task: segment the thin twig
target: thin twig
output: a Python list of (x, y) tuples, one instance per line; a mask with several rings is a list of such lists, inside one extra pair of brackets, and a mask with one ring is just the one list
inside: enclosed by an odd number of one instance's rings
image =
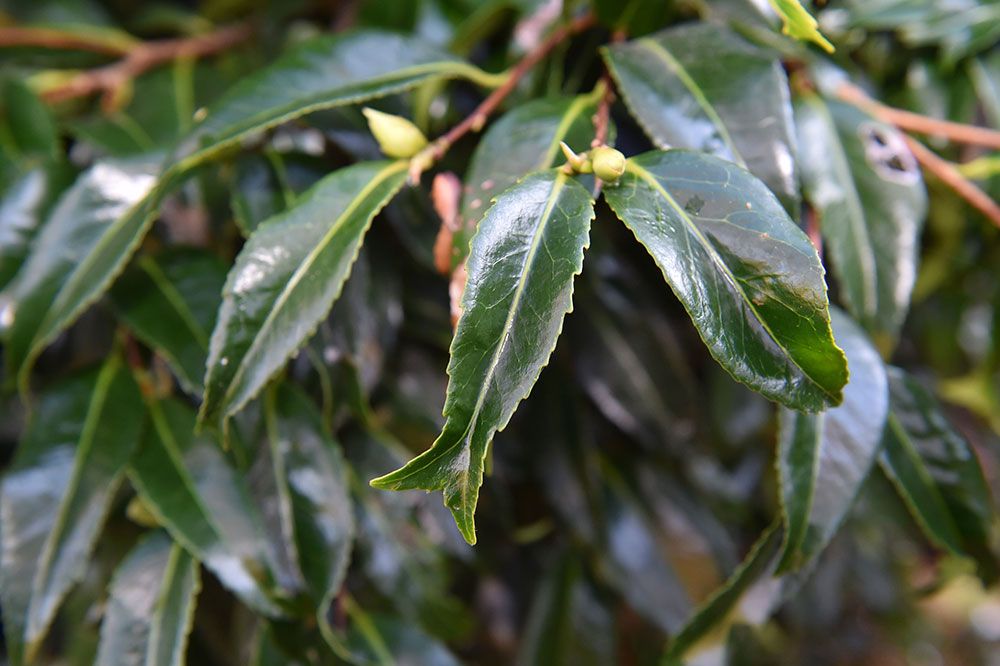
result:
[[(595, 135), (590, 147), (595, 148), (606, 144), (608, 133), (610, 114), (610, 109), (615, 97), (613, 90), (613, 80), (606, 69), (601, 78), (604, 86), (604, 91), (593, 119)], [(611, 43), (623, 42), (627, 35), (623, 30), (615, 30), (611, 36)]]
[(223, 28), (210, 34), (187, 38), (169, 39), (141, 43), (126, 52), (121, 60), (109, 65), (80, 73), (64, 85), (45, 91), (42, 95), (47, 102), (57, 102), (101, 92), (104, 111), (111, 111), (115, 109), (122, 90), (133, 78), (158, 65), (182, 58), (196, 58), (216, 53), (248, 39), (253, 33), (252, 28), (244, 23)]
[(130, 47), (124, 40), (113, 41), (109, 39), (79, 34), (70, 31), (52, 28), (28, 27), (0, 27), (0, 48), (15, 47), (38, 47), (52, 49), (64, 49), (84, 51), (114, 56), (121, 56), (126, 55)]
[(468, 116), (423, 150), (411, 160), (410, 175), (411, 182), (418, 182), (421, 174), (427, 167), (441, 159), (452, 146), (467, 133), (480, 131), (491, 114), (514, 89), (523, 77), (559, 43), (571, 35), (579, 33), (595, 24), (595, 16), (588, 14), (574, 19), (568, 24), (555, 29), (547, 38), (534, 49), (523, 57), (511, 70), (503, 84), (493, 90), (481, 104)]
[(971, 205), (984, 214), (995, 225), (1000, 229), (1000, 206), (978, 187), (959, 172), (953, 164), (945, 160), (916, 140), (909, 136), (904, 134), (904, 139), (917, 160), (925, 169), (951, 188)]
[(846, 81), (838, 86), (836, 93), (839, 98), (867, 111), (880, 120), (906, 130), (928, 135), (942, 136), (956, 142), (1000, 149), (1000, 131), (971, 125), (935, 119), (927, 116), (887, 106), (871, 98), (859, 87)]

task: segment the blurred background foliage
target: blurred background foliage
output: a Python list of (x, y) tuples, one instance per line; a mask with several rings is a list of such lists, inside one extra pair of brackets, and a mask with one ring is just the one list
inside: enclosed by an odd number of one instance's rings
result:
[[(773, 463), (778, 419), (770, 402), (733, 381), (710, 357), (650, 259), (601, 205), (563, 340), (535, 389), (493, 447), (478, 510), (480, 545), (466, 546), (437, 495), (375, 491), (366, 484), (424, 449), (441, 429), (451, 328), (446, 280), (433, 270), (433, 243), (440, 223), (425, 191), (414, 187), (392, 202), (374, 226), (340, 300), (287, 371), (290, 388), (272, 389), (237, 417), (229, 451), (186, 450), (205, 473), (196, 491), (217, 493), (212, 502), (254, 505), (263, 527), (245, 534), (238, 518), (221, 528), (235, 539), (283, 540), (273, 515), (311, 499), (305, 487), (282, 492), (269, 475), (268, 429), (316, 425), (288, 465), (330, 470), (319, 498), (322, 520), (295, 545), (310, 587), (313, 568), (348, 566), (324, 627), (305, 597), (281, 600), (290, 617), (273, 621), (232, 594), (234, 582), (200, 567), (159, 528), (163, 519), (136, 495), (174, 492), (154, 444), (143, 443), (121, 484), (87, 490), (110, 512), (94, 548), (72, 551), (72, 585), (34, 659), (40, 664), (128, 663), (127, 648), (98, 640), (116, 621), (134, 634), (155, 616), (152, 594), (167, 584), (188, 604), (198, 591), (186, 656), (189, 664), (387, 663), (406, 664), (657, 664), (665, 641), (733, 571), (780, 510)], [(6, 0), (0, 8), (0, 35), (13, 26), (45, 28), (104, 46), (90, 50), (5, 44), (0, 54), (0, 287), (10, 281), (27, 252), (35, 220), (44, 219), (76, 175), (99, 159), (131, 164), (160, 159), (221, 92), (289, 47), (321, 32), (369, 26), (415, 34), (496, 72), (516, 61), (552, 20), (583, 2), (412, 0), (126, 2), (122, 0)], [(71, 471), (74, 418), (82, 422), (95, 386), (111, 386), (100, 447), (133, 446), (141, 407), (114, 398), (115, 383), (133, 381), (110, 357), (141, 367), (165, 427), (193, 416), (190, 391), (199, 392), (205, 353), (172, 345), (155, 284), (167, 279), (200, 315), (199, 329), (211, 332), (225, 274), (245, 234), (335, 168), (380, 154), (356, 107), (341, 107), (291, 122), (202, 168), (166, 201), (159, 219), (123, 278), (39, 359), (34, 376), (34, 421), (17, 394), (0, 396), (0, 453), (6, 473), (2, 512), (4, 538), (43, 539)], [(878, 467), (848, 519), (796, 594), (771, 619), (714, 636), (728, 664), (1000, 664), (1000, 593), (982, 583), (972, 563), (932, 545)], [(950, 188), (928, 176), (929, 207), (912, 307), (892, 359), (940, 397), (953, 426), (972, 444), (995, 496), (1000, 472), (1000, 234)], [(1000, 3), (969, 0), (847, 0), (811, 7), (824, 34), (838, 47), (831, 59), (882, 102), (932, 117), (1000, 129)], [(783, 53), (793, 77), (801, 48), (780, 34), (775, 16), (752, 0), (594, 1), (601, 24), (559, 45), (515, 90), (506, 108), (537, 96), (590, 89), (603, 67), (595, 50), (618, 24), (634, 37), (702, 17)], [(253, 26), (253, 38), (201, 59), (179, 58), (131, 79), (116, 95), (42, 101), (76, 72), (105, 65), (142, 41), (200, 35), (235, 21)], [(481, 97), (468, 83), (431, 84), (374, 102), (376, 107), (412, 117), (430, 137), (438, 135), (469, 113)], [(1000, 199), (999, 154), (926, 136), (929, 145)], [(619, 101), (612, 109), (619, 148), (629, 155), (649, 149), (648, 141)], [(476, 143), (468, 138), (451, 150), (440, 168), (463, 174)], [(246, 494), (230, 496), (214, 464), (245, 481)], [(30, 577), (33, 563), (7, 560), (0, 578)], [(324, 529), (354, 530), (341, 552), (330, 546)], [(2, 600), (8, 650), (12, 622)]]

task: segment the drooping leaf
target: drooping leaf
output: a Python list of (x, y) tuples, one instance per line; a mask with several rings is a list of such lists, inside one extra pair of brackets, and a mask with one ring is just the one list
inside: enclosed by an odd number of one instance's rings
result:
[(186, 648), (200, 585), (199, 563), (179, 545), (162, 532), (158, 531), (148, 536), (133, 549), (118, 568), (110, 586), (110, 595), (102, 623), (96, 666), (184, 666), (186, 659)]
[(745, 166), (777, 194), (789, 212), (796, 216), (799, 202), (795, 141), (791, 102), (787, 79), (777, 57), (750, 44), (735, 34), (710, 24), (687, 24), (622, 44), (609, 45), (604, 52), (605, 59), (629, 108), (659, 148), (690, 148), (710, 153)]
[(76, 438), (72, 473), (65, 486), (55, 519), (38, 558), (34, 576), (25, 632), (28, 655), (32, 654), (45, 635), (61, 603), (74, 584), (84, 576), (90, 552), (101, 530), (111, 501), (124, 475), (125, 469), (139, 436), (143, 415), (143, 406), (138, 388), (120, 357), (115, 354), (97, 375), (82, 421), (77, 421), (74, 414), (57, 414), (53, 418), (64, 418), (80, 428)]
[(468, 260), (468, 277), (462, 301), (463, 310), (451, 348), (450, 379), (444, 413), (449, 419), (432, 447), (399, 470), (371, 481), (376, 488), (444, 490), (444, 503), (451, 509), (460, 530), (469, 543), (476, 543), (474, 516), (487, 448), (495, 432), (505, 427), (520, 401), (528, 394), (556, 344), (565, 314), (572, 309), (573, 277), (582, 269), (583, 251), (588, 244), (594, 202), (585, 188), (562, 172), (553, 170), (532, 174), (501, 195), (479, 225)]
[(316, 607), (317, 621), (323, 626), (328, 623), (329, 608), (343, 581), (351, 551), (354, 532), (354, 519), (345, 472), (345, 464), (337, 445), (323, 434), (322, 420), (305, 393), (289, 384), (281, 384), (265, 403), (265, 416), (272, 455), (276, 464), (275, 473), (282, 473), (289, 492), (292, 523), (289, 527), (298, 559), (297, 563)]
[(796, 409), (818, 411), (841, 402), (847, 371), (843, 352), (835, 345), (830, 327), (824, 272), (815, 249), (763, 184), (742, 168), (716, 157), (688, 150), (652, 151), (631, 159), (619, 185), (603, 190), (607, 202), (654, 258), (672, 289), (682, 302), (713, 356), (734, 378), (771, 399)]
[(372, 219), (405, 182), (407, 161), (361, 163), (337, 171), (322, 180), (299, 199), (295, 207), (261, 224), (244, 246), (226, 280), (218, 320), (211, 338), (205, 378), (206, 390), (198, 420), (214, 424), (225, 420), (254, 396), (315, 329), (338, 296)]
[(69, 482), (73, 475), (75, 453), (99, 372), (93, 371), (82, 375), (74, 375), (39, 396), (32, 422), (21, 442), (11, 466), (6, 470), (0, 488), (0, 603), (3, 609), (3, 627), (8, 660), (15, 666), (24, 663), (24, 635), (34, 579), (39, 559), (54, 525)]
[(270, 583), (276, 579), (273, 562), (261, 525), (242, 479), (224, 456), (218, 443), (204, 435), (194, 436), (195, 414), (177, 401), (148, 403), (152, 424), (134, 456), (129, 475), (144, 503), (171, 535), (216, 575), (223, 584), (255, 610), (269, 616), (281, 614), (274, 598), (279, 594)]
[(430, 78), (465, 78), (481, 83), (489, 81), (488, 75), (462, 60), (416, 38), (374, 30), (356, 30), (344, 35), (329, 35), (313, 38), (280, 58), (270, 66), (244, 79), (208, 110), (205, 118), (183, 141), (169, 168), (182, 171), (211, 157), (218, 152), (252, 134), (317, 110), (354, 103), (410, 88)]
[(799, 568), (817, 555), (828, 543), (853, 504), (878, 454), (889, 407), (888, 385), (885, 368), (877, 351), (857, 324), (837, 310), (833, 310), (833, 328), (837, 339), (846, 352), (850, 371), (850, 381), (844, 389), (844, 402), (822, 414), (805, 414), (785, 409), (781, 413), (777, 459), (786, 536), (779, 571)]
[(6, 325), (4, 350), (8, 377), (17, 377), (22, 389), (26, 389), (31, 366), (41, 351), (89, 305), (100, 296), (127, 260), (152, 220), (154, 178), (151, 165), (134, 163), (128, 164), (98, 163), (85, 172), (61, 197), (33, 242), (30, 252), (14, 282), (9, 287), (9, 303), (2, 323)]
[(465, 190), (462, 196), (456, 233), (453, 238), (452, 268), (464, 260), (469, 253), (469, 242), (475, 232), (477, 224), (497, 196), (527, 174), (566, 161), (558, 144), (563, 140), (575, 151), (580, 153), (588, 149), (594, 133), (592, 119), (598, 100), (591, 95), (533, 100), (507, 113), (489, 127), (478, 144), (465, 177)]
[(984, 574), (996, 573), (996, 562), (988, 548), (994, 515), (990, 492), (978, 460), (967, 440), (950, 425), (940, 406), (931, 393), (899, 368), (889, 368), (889, 386), (891, 409), (884, 439), (884, 449), (879, 460), (882, 468), (896, 487), (921, 526), (931, 539), (954, 553), (968, 555), (978, 560)]
[(830, 252), (846, 307), (872, 336), (882, 351), (891, 349), (907, 312), (916, 274), (920, 234), (927, 208), (926, 194), (919, 167), (898, 130), (874, 119), (852, 106), (839, 102), (825, 102), (814, 95), (798, 101), (795, 111), (799, 139), (805, 196), (816, 209), (822, 233)]
[(156, 257), (143, 256), (116, 281), (109, 293), (112, 304), (137, 337), (164, 357), (176, 374), (183, 388), (190, 393), (200, 394), (211, 333), (214, 327), (226, 274), (225, 265), (213, 255), (193, 248), (174, 248)]

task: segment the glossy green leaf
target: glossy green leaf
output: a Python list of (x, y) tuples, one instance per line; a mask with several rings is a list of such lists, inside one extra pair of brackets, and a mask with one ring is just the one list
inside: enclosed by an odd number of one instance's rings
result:
[(796, 216), (799, 200), (794, 129), (788, 82), (778, 58), (746, 42), (738, 35), (709, 24), (687, 24), (636, 40), (606, 47), (604, 56), (627, 105), (656, 145), (662, 148), (690, 148), (710, 153), (745, 166), (777, 194), (789, 212)]
[(191, 131), (170, 164), (171, 169), (186, 170), (252, 134), (317, 110), (354, 103), (407, 89), (430, 78), (464, 78), (481, 83), (494, 83), (490, 76), (452, 55), (412, 37), (374, 30), (356, 30), (344, 35), (328, 35), (314, 38), (281, 57), (270, 66), (244, 79), (207, 110), (205, 119)]
[(838, 102), (826, 102), (815, 96), (808, 96), (797, 102), (795, 114), (798, 131), (805, 196), (816, 209), (821, 231), (832, 258), (845, 306), (884, 349), (893, 344), (905, 317), (916, 276), (920, 234), (927, 209), (927, 200), (920, 169), (898, 130), (875, 120), (854, 107)]
[(34, 417), (19, 446), (15, 457), (0, 483), (0, 603), (3, 609), (3, 627), (8, 660), (15, 666), (24, 664), (24, 633), (34, 580), (40, 558), (54, 525), (73, 473), (76, 449), (90, 405), (99, 372), (93, 371), (67, 379), (40, 395), (34, 413)]
[(850, 371), (850, 381), (844, 389), (844, 401), (840, 406), (820, 414), (805, 414), (785, 409), (781, 413), (777, 459), (786, 536), (779, 571), (799, 568), (825, 548), (854, 502), (879, 452), (889, 407), (888, 385), (885, 368), (877, 351), (860, 327), (840, 311), (834, 310), (832, 319), (835, 336), (846, 352)]
[(87, 171), (63, 194), (35, 239), (30, 252), (17, 277), (10, 287), (0, 326), (4, 329), (4, 350), (8, 377), (17, 377), (22, 389), (26, 389), (31, 365), (44, 348), (104, 291), (123, 266), (152, 221), (154, 179), (150, 165), (98, 163)]
[(211, 338), (205, 378), (206, 390), (199, 418), (201, 422), (219, 423), (238, 410), (259, 391), (315, 329), (338, 296), (373, 217), (402, 186), (406, 177), (407, 161), (360, 163), (334, 172), (304, 194), (293, 208), (261, 224), (243, 247), (226, 281), (217, 323)]
[[(4, 288), (17, 272), (27, 255), (31, 242), (42, 222), (43, 210), (46, 200), (50, 195), (50, 182), (45, 171), (41, 167), (20, 175), (4, 192), (0, 204), (0, 289)], [(5, 327), (0, 320), (0, 331)]]
[(291, 523), (287, 525), (298, 559), (297, 563), (316, 608), (317, 620), (326, 633), (330, 606), (343, 581), (350, 555), (354, 532), (354, 516), (347, 485), (344, 461), (337, 445), (323, 434), (322, 419), (304, 392), (290, 384), (282, 384), (272, 393), (268, 394), (265, 407), (268, 437), (276, 473), (284, 477), (278, 483), (287, 487), (290, 497)]
[(582, 269), (583, 251), (588, 244), (593, 202), (587, 190), (563, 173), (556, 170), (534, 173), (498, 197), (497, 202), (486, 214), (471, 245), (467, 282), (462, 301), (463, 310), (451, 348), (450, 379), (444, 413), (449, 419), (432, 447), (399, 470), (371, 481), (376, 488), (399, 490), (418, 488), (429, 490), (444, 489), (444, 503), (451, 509), (460, 530), (469, 543), (475, 543), (474, 513), (488, 446), (495, 432), (505, 427), (519, 403), (529, 393), (555, 345), (566, 313), (572, 309), (573, 278)]
[(13, 142), (24, 157), (39, 160), (55, 159), (61, 152), (57, 127), (50, 111), (21, 78), (7, 77), (0, 87), (0, 116)]
[(453, 244), (452, 267), (466, 258), (470, 240), (475, 233), (477, 224), (497, 196), (527, 174), (566, 162), (558, 144), (563, 140), (577, 153), (588, 150), (594, 133), (592, 119), (598, 101), (591, 94), (575, 97), (562, 97), (534, 100), (511, 110), (489, 127), (478, 144), (465, 177), (465, 182)]
[(73, 469), (38, 561), (32, 584), (31, 601), (28, 610), (25, 638), (29, 655), (44, 637), (61, 603), (73, 585), (84, 576), (90, 552), (101, 530), (115, 492), (120, 483), (139, 436), (143, 413), (143, 405), (138, 388), (120, 357), (114, 355), (98, 375), (76, 440)]
[(191, 248), (173, 248), (156, 257), (143, 256), (114, 283), (109, 295), (113, 305), (124, 321), (140, 340), (163, 356), (186, 391), (200, 395), (211, 333), (214, 327), (226, 273), (226, 266), (215, 255)]
[(179, 402), (148, 403), (152, 424), (134, 456), (129, 474), (131, 480), (148, 508), (173, 537), (215, 574), (224, 585), (251, 607), (266, 615), (273, 616), (280, 614), (270, 583), (275, 579), (273, 561), (261, 525), (242, 479), (224, 456), (218, 443), (205, 436), (194, 436), (195, 414)]
[(109, 596), (102, 623), (96, 666), (184, 666), (186, 659), (186, 648), (200, 585), (199, 563), (178, 544), (171, 541), (167, 535), (158, 531), (145, 538), (132, 550), (118, 568), (110, 585)]
[(987, 549), (994, 517), (990, 491), (975, 453), (966, 439), (952, 427), (933, 394), (899, 368), (888, 370), (891, 407), (880, 464), (901, 495), (927, 535), (938, 544), (957, 554), (970, 555), (995, 570), (996, 564)]
[(651, 254), (688, 313), (713, 356), (734, 378), (769, 398), (797, 410), (818, 411), (841, 402), (847, 371), (843, 352), (835, 345), (830, 327), (824, 270), (813, 246), (763, 184), (739, 166), (715, 157), (688, 150), (653, 151), (631, 159), (618, 187), (604, 188), (605, 200)]

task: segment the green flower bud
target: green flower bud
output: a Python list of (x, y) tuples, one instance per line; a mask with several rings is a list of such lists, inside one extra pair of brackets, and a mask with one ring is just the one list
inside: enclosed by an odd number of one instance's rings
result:
[(603, 181), (612, 184), (616, 184), (625, 170), (626, 160), (624, 155), (618, 150), (605, 146), (601, 146), (591, 150), (591, 158), (594, 174)]
[(409, 158), (415, 155), (428, 144), (427, 139), (417, 126), (407, 119), (366, 107), (361, 110), (368, 121), (369, 127), (384, 154), (394, 158)]

